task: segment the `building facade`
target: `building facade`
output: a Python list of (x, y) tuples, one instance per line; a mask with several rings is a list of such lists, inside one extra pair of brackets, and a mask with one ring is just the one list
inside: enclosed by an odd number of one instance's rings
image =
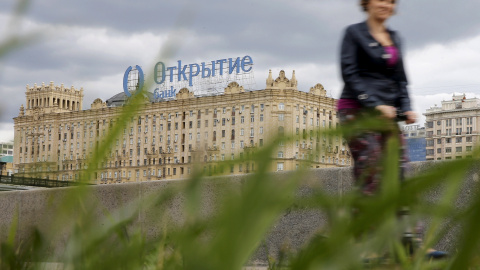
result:
[(4, 157), (0, 157), (0, 175), (7, 176), (9, 176), (13, 174), (13, 156), (2, 156)]
[(452, 100), (442, 102), (440, 108), (436, 105), (427, 110), (425, 114), (426, 118), (426, 160), (441, 160), (460, 159), (464, 157), (471, 157), (474, 147), (479, 140), (480, 110), (480, 99), (476, 98), (467, 99), (465, 95), (453, 95)]
[(13, 156), (13, 152), (14, 144), (13, 142), (10, 142), (6, 143), (0, 143), (0, 157), (7, 156)]
[(407, 153), (410, 161), (414, 162), (419, 161), (426, 161), (426, 135), (425, 128), (417, 124), (412, 125), (407, 125), (403, 126), (403, 133), (405, 140), (407, 148)]
[[(274, 155), (270, 171), (293, 170), (306, 163), (312, 168), (350, 166), (350, 155), (341, 137), (316, 136), (315, 129), (335, 128), (338, 122), (335, 109), (336, 100), (327, 96), (322, 84), (317, 84), (307, 92), (298, 91), (294, 71), (291, 80), (286, 77), (283, 70), (275, 81), (270, 71), (265, 90), (246, 91), (236, 82), (231, 82), (222, 94), (211, 96), (196, 96), (186, 88), (181, 89), (173, 100), (154, 102), (148, 97), (136, 116), (131, 118), (120, 137), (116, 138), (107, 159), (100, 163), (93, 182), (101, 184), (183, 178), (188, 177), (196, 164), (211, 173), (216, 171), (219, 162), (243, 157), (251, 151), (271, 142), (270, 138), (280, 133), (303, 135), (291, 143), (280, 143)], [(104, 102), (97, 98), (88, 110), (82, 110), (83, 91), (52, 84), (26, 88), (27, 108), (21, 106), (19, 116), (14, 118), (15, 128), (14, 165), (17, 173), (22, 176), (74, 181), (79, 178), (98, 145), (104, 143), (109, 129), (116, 123), (123, 108), (121, 104), (127, 99), (123, 92)], [(246, 161), (230, 167), (224, 174), (240, 174), (255, 171), (255, 164)]]

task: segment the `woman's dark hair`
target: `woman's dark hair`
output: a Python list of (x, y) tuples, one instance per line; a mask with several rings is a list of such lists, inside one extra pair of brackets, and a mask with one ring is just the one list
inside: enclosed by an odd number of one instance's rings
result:
[[(362, 10), (366, 12), (367, 10), (367, 6), (369, 2), (369, 0), (360, 0), (360, 5), (362, 9)], [(396, 1), (393, 1), (393, 3), (396, 3)]]
[(363, 11), (367, 11), (367, 5), (369, 1), (370, 0), (361, 0), (360, 2), (360, 6), (361, 6)]

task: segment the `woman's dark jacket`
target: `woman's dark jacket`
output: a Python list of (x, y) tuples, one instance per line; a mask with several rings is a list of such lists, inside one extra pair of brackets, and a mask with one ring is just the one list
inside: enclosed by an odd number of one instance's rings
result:
[(405, 74), (401, 46), (399, 37), (395, 32), (388, 29), (391, 38), (398, 51), (398, 62), (392, 67), (387, 67), (387, 59), (391, 57), (384, 49), (380, 43), (376, 41), (370, 33), (366, 22), (351, 25), (346, 29), (341, 48), (341, 66), (342, 76), (345, 83), (340, 99), (356, 99), (365, 107), (374, 107), (378, 105), (386, 105), (395, 106), (403, 112), (407, 111), (411, 111), (410, 101), (407, 89), (407, 79)]

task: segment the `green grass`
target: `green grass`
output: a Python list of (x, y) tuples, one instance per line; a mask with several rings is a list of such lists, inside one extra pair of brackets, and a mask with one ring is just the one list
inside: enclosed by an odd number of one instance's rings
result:
[[(227, 170), (231, 164), (254, 162), (256, 170), (245, 181), (229, 185), (222, 181), (209, 178), (200, 170), (195, 170), (187, 181), (131, 202), (113, 212), (106, 212), (100, 220), (97, 212), (90, 209), (102, 209), (89, 187), (69, 188), (62, 198), (52, 202), (57, 209), (56, 218), (48, 221), (51, 229), (45, 232), (33, 229), (29, 242), (16, 242), (18, 214), (13, 218), (8, 238), (0, 244), (0, 269), (41, 269), (42, 265), (34, 262), (60, 262), (65, 269), (201, 269), (209, 270), (242, 269), (263, 244), (271, 228), (286, 211), (305, 210), (317, 210), (326, 214), (329, 223), (300, 250), (291, 250), (286, 247), (278, 254), (270, 254), (268, 262), (271, 269), (480, 269), (480, 261), (477, 253), (480, 237), (477, 226), (480, 222), (480, 197), (477, 189), (471, 190), (473, 199), (462, 208), (455, 207), (454, 201), (460, 196), (461, 187), (467, 171), (477, 162), (472, 158), (441, 163), (426, 171), (411, 177), (401, 185), (398, 179), (398, 141), (392, 139), (388, 143), (382, 188), (377, 195), (369, 197), (360, 196), (354, 191), (334, 196), (317, 187), (309, 195), (296, 196), (309, 161), (298, 170), (279, 179), (278, 175), (267, 172), (279, 142), (292, 143), (299, 138), (294, 135), (272, 138), (270, 143), (245, 158), (220, 163), (219, 167)], [(418, 219), (429, 219), (430, 225), (425, 240), (426, 246), (432, 246), (448, 232), (442, 225), (445, 220), (462, 227), (455, 250), (447, 260), (438, 262), (426, 261), (422, 250), (408, 257), (400, 242), (400, 236), (407, 225), (397, 221), (396, 212), (404, 206), (411, 210), (411, 224)], [(143, 95), (137, 94), (131, 98), (107, 136), (110, 140), (100, 146), (90, 158), (88, 168), (81, 181), (89, 182), (96, 170), (96, 165), (106, 157), (116, 138), (120, 136), (127, 120), (136, 115), (143, 103)], [(155, 238), (147, 237), (146, 233), (135, 227), (136, 221), (146, 208), (151, 216), (149, 221), (157, 223), (162, 232)], [(220, 195), (211, 214), (207, 216), (202, 209), (206, 185), (214, 185)], [(0, 56), (3, 56), (32, 38), (14, 36), (0, 44)], [(158, 57), (163, 60), (173, 57), (181, 42), (181, 35), (173, 35)], [(183, 222), (172, 220), (168, 215), (168, 207), (181, 197)], [(362, 127), (385, 130), (391, 128), (379, 119), (369, 118), (357, 123)], [(367, 265), (362, 260), (369, 254), (388, 254), (388, 260)], [(318, 135), (335, 136), (354, 132), (354, 127), (342, 130), (317, 130)], [(441, 190), (440, 200), (433, 202), (427, 200), (425, 194), (433, 190)], [(50, 243), (64, 239), (65, 248), (52, 254)], [(18, 14), (24, 11), (25, 0), (19, 5)], [(153, 85), (150, 77), (142, 91)], [(359, 208), (359, 214), (354, 217), (351, 211)], [(68, 218), (73, 210), (76, 214), (73, 219)], [(479, 149), (475, 149), (474, 157), (478, 157)]]

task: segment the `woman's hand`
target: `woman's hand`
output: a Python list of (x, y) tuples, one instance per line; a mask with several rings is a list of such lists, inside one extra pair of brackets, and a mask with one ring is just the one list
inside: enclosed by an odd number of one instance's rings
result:
[(406, 118), (407, 116), (406, 124), (412, 124), (416, 122), (417, 118), (417, 113), (413, 111), (407, 111), (406, 113), (405, 111)]
[(379, 105), (374, 108), (379, 111), (380, 111), (382, 115), (388, 119), (395, 119), (396, 117), (396, 108), (392, 106), (384, 105)]

